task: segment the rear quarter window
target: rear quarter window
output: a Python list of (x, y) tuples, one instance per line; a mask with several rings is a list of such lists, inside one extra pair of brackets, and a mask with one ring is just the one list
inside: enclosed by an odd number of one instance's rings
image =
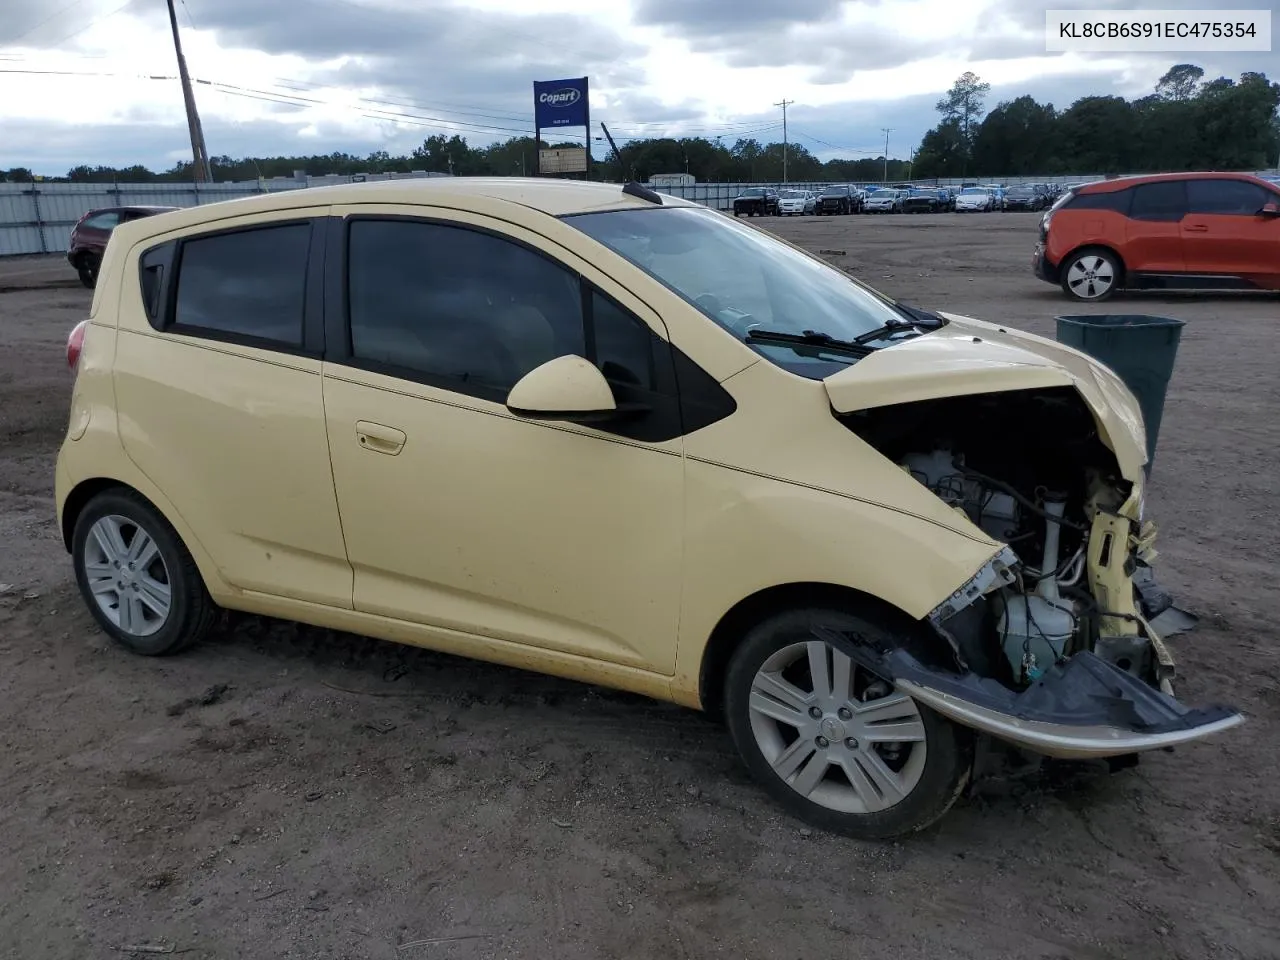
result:
[(1132, 189), (1124, 189), (1119, 191), (1084, 193), (1075, 194), (1063, 205), (1062, 209), (1079, 210), (1107, 210), (1125, 215), (1129, 214), (1133, 193)]

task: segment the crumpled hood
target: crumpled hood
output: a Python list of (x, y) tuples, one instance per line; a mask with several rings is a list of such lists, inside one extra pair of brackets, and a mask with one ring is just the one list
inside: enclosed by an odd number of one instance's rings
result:
[(1136, 398), (1119, 377), (1106, 366), (1079, 351), (1046, 338), (962, 316), (941, 313), (950, 322), (943, 328), (880, 350), (823, 380), (834, 411), (842, 413), (935, 398), (1057, 386), (1075, 386), (1094, 414), (1102, 439), (1112, 450), (1126, 479), (1138, 481), (1147, 458), (1144, 424)]

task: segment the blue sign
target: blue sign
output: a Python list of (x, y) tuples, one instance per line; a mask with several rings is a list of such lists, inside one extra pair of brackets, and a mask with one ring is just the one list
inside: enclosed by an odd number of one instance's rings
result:
[(588, 127), (588, 77), (561, 80), (534, 82), (535, 126), (541, 129), (570, 126)]

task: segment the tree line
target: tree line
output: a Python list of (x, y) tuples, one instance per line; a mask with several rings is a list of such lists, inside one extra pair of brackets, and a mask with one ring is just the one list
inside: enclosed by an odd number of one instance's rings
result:
[[(1280, 86), (1261, 73), (1245, 72), (1237, 80), (1221, 77), (1205, 82), (1202, 67), (1178, 63), (1161, 78), (1152, 94), (1131, 100), (1116, 96), (1086, 96), (1060, 111), (1027, 95), (984, 109), (990, 86), (970, 71), (961, 76), (937, 105), (942, 121), (925, 134), (911, 161), (872, 158), (819, 160), (801, 144), (785, 146), (788, 181), (867, 182), (914, 179), (1128, 173), (1198, 169), (1247, 170), (1270, 168), (1280, 163)], [(539, 148), (576, 146), (518, 137), (476, 148), (460, 136), (434, 135), (405, 157), (379, 151), (362, 156), (340, 152), (313, 156), (234, 158), (219, 155), (210, 161), (214, 180), (225, 181), (292, 176), (299, 169), (312, 176), (424, 171), (465, 175), (533, 175)], [(718, 137), (632, 139), (591, 166), (593, 180), (647, 179), (656, 173), (690, 173), (700, 182), (779, 182), (783, 179), (784, 145), (743, 137), (728, 145)], [(160, 173), (139, 164), (123, 168), (82, 165), (49, 180), (77, 182), (190, 182), (192, 163), (183, 161)], [(0, 170), (0, 179), (32, 181), (31, 169)]]
[(1264, 73), (1246, 72), (1237, 80), (1221, 77), (1205, 82), (1203, 69), (1193, 64), (1177, 64), (1160, 79), (1153, 93), (1130, 101), (1118, 96), (1086, 96), (1060, 111), (1027, 95), (1001, 103), (987, 114), (984, 103), (990, 87), (970, 71), (961, 76), (936, 106), (943, 120), (925, 135), (915, 156), (914, 175), (920, 178), (981, 176), (988, 177), (1068, 174), (1107, 174), (1194, 170), (1267, 170), (1280, 163), (1280, 83), (1270, 82)]

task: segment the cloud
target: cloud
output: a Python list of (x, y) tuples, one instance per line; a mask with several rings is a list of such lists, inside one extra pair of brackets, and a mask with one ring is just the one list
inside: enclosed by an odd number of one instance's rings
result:
[(638, 25), (671, 28), (682, 36), (698, 38), (730, 38), (742, 35), (766, 35), (779, 26), (786, 27), (803, 23), (817, 23), (835, 18), (844, 4), (842, 0), (791, 0), (787, 3), (776, 0), (639, 0), (634, 12), (634, 20)]

